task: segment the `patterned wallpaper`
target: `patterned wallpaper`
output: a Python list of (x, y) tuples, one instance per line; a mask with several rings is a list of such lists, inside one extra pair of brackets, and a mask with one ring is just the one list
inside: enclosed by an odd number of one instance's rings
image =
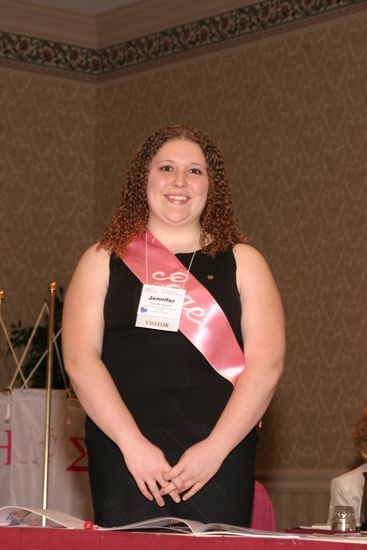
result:
[(349, 429), (366, 402), (366, 258), (367, 108), (365, 100), (367, 88), (367, 15), (364, 11), (309, 27), (295, 27), (292, 32), (264, 35), (263, 40), (247, 41), (231, 49), (217, 51), (95, 85), (1, 68), (2, 141), (1, 174), (4, 187), (1, 204), (1, 285), (7, 292), (6, 312), (9, 320), (31, 317), (45, 295), (49, 280), (54, 277), (65, 285), (79, 254), (98, 234), (111, 215), (128, 158), (143, 138), (159, 125), (179, 120), (207, 131), (223, 150), (233, 185), (236, 206), (251, 243), (265, 253), (279, 286), (286, 310), (288, 341), (286, 370), (276, 396), (264, 420), (258, 466), (277, 469), (348, 468), (355, 459)]
[[(53, 280), (65, 287), (72, 269), (81, 251), (92, 239), (95, 168), (95, 116), (96, 92), (91, 86), (50, 78), (42, 78), (37, 75), (2, 69), (0, 73), (0, 100), (1, 106), (0, 129), (0, 171), (1, 193), (0, 209), (1, 233), (0, 287), (6, 292), (2, 312), (7, 325), (20, 320), (27, 324), (33, 324), (38, 316), (44, 299), (48, 299), (48, 285)], [(0, 379), (3, 385), (9, 383), (10, 363), (6, 362), (6, 368), (1, 370)], [(4, 346), (4, 339), (0, 335), (0, 345)]]

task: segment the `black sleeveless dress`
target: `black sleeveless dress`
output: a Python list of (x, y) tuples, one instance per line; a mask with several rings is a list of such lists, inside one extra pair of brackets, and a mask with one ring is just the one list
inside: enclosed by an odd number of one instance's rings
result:
[[(186, 448), (205, 438), (210, 432), (230, 397), (233, 387), (231, 383), (218, 374), (202, 355), (181, 332), (170, 332), (134, 327), (142, 285), (119, 257), (112, 255), (110, 261), (110, 279), (104, 307), (105, 329), (101, 359), (109, 371), (119, 392), (144, 435), (163, 451), (169, 463), (174, 466)], [(186, 502), (174, 503), (169, 497), (165, 497), (166, 505), (162, 508), (143, 497), (126, 467), (119, 448), (87, 417), (86, 432), (90, 477), (96, 524), (106, 526), (120, 525), (163, 515), (184, 517), (204, 522), (217, 522), (248, 526), (251, 518), (253, 492), (255, 453), (257, 437), (254, 429), (227, 457), (217, 474), (193, 497)], [(240, 324), (241, 310), (236, 281), (236, 265), (232, 250), (218, 254), (213, 258), (199, 251), (195, 255), (190, 271), (212, 294), (227, 316), (239, 344), (243, 347)], [(187, 269), (193, 254), (176, 255)]]

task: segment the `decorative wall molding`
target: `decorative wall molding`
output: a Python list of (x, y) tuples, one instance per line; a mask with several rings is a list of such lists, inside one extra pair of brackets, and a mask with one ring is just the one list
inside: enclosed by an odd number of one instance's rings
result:
[(40, 40), (70, 44), (78, 44), (79, 47), (85, 47), (90, 48), (97, 47), (96, 40), (97, 33), (96, 24), (96, 18), (86, 15), (29, 3), (18, 0), (0, 0), (0, 31), (25, 37), (36, 37)]
[(259, 0), (199, 0), (174, 0), (149, 0), (131, 4), (121, 8), (102, 13), (97, 18), (96, 24), (97, 30), (97, 38), (95, 46), (102, 48), (153, 34), (168, 29), (187, 24), (220, 14), (226, 11), (234, 10), (258, 3)]
[(194, 21), (248, 5), (256, 3), (260, 0), (198, 0), (139, 0), (130, 4), (94, 15), (45, 6), (22, 0), (0, 0), (0, 30), (6, 32), (95, 49), (101, 48), (120, 43)]
[[(101, 48), (94, 48), (59, 42), (55, 40), (27, 36), (18, 32), (0, 32), (0, 63), (27, 64), (31, 66), (53, 71), (60, 71), (75, 76), (89, 77), (92, 81), (119, 76), (125, 71), (146, 69), (149, 63), (158, 62), (176, 61), (186, 55), (206, 53), (214, 48), (236, 45), (242, 40), (254, 39), (271, 31), (288, 30), (299, 24), (314, 23), (326, 16), (333, 17), (350, 13), (356, 9), (367, 8), (367, 0), (295, 0), (291, 2), (284, 0), (265, 0), (255, 4), (251, 4), (218, 15), (214, 15), (157, 32)], [(107, 29), (111, 14), (102, 17)], [(81, 19), (76, 17), (74, 28), (81, 24)]]

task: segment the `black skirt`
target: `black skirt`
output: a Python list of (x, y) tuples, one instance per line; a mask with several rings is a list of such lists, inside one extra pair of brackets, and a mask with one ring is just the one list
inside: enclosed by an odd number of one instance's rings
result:
[[(168, 496), (164, 497), (166, 506), (160, 507), (154, 502), (148, 501), (141, 493), (125, 464), (123, 457), (118, 447), (95, 426), (88, 418), (86, 424), (86, 439), (89, 461), (89, 473), (96, 524), (105, 527), (122, 525), (160, 516), (172, 516), (195, 520), (205, 523), (217, 522), (248, 527), (251, 520), (254, 485), (254, 475), (257, 434), (255, 429), (229, 454), (216, 474), (202, 489), (187, 501), (176, 503)], [(205, 424), (187, 425), (152, 426), (142, 429), (143, 435), (163, 451), (168, 462), (173, 465), (177, 463), (180, 457), (186, 449), (208, 436), (212, 427)]]

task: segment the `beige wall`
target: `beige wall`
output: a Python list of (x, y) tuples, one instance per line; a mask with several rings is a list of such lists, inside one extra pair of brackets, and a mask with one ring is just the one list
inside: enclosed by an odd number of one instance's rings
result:
[[(47, 292), (48, 282), (54, 278), (65, 286), (78, 256), (109, 220), (129, 157), (140, 141), (158, 126), (177, 121), (199, 127), (211, 135), (223, 151), (233, 184), (236, 207), (251, 242), (267, 257), (283, 297), (287, 319), (288, 349), (285, 373), (274, 401), (264, 419), (259, 454), (259, 469), (265, 471), (338, 471), (351, 467), (355, 457), (350, 435), (351, 425), (366, 403), (366, 330), (367, 320), (366, 297), (367, 265), (366, 255), (367, 165), (367, 51), (366, 47), (367, 17), (361, 14), (282, 34), (203, 56), (96, 85), (0, 68), (2, 122), (0, 167), (2, 186), (0, 208), (1, 285), (7, 293), (4, 316), (10, 321), (33, 319)], [(307, 505), (302, 504), (301, 517), (312, 520)], [(320, 507), (326, 507), (325, 485)]]

